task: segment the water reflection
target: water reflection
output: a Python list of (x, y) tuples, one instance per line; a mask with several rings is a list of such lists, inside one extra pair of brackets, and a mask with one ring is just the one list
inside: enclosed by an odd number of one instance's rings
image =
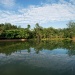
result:
[(3, 75), (75, 75), (75, 42), (70, 41), (66, 41), (62, 40), (64, 41), (44, 41), (38, 42), (34, 41), (33, 43), (33, 41), (25, 42), (0, 42), (0, 74)]
[[(0, 53), (6, 54), (6, 55), (11, 55), (13, 53), (18, 51), (21, 52), (21, 50), (27, 50), (29, 54), (31, 52), (31, 48), (34, 48), (35, 52), (38, 54), (39, 52), (43, 50), (49, 50), (49, 51), (55, 52), (56, 51), (56, 53), (60, 53), (60, 51), (61, 51), (62, 54), (64, 52), (66, 51), (66, 52), (68, 55), (75, 55), (75, 42), (67, 40), (66, 42), (64, 39), (63, 41), (41, 41), (41, 42), (36, 42), (36, 41), (33, 42), (33, 41), (29, 41), (29, 42), (0, 42)], [(54, 49), (57, 49), (57, 50)], [(60, 50), (61, 49), (61, 50)], [(53, 51), (54, 50), (54, 51)], [(57, 51), (58, 50), (58, 51)]]

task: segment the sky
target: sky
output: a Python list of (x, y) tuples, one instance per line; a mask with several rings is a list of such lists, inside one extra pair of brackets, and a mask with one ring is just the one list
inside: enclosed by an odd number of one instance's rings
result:
[(66, 28), (69, 21), (75, 21), (75, 0), (0, 0), (0, 23), (10, 23), (15, 25), (20, 26), (23, 28), (26, 28), (29, 23), (33, 29), (34, 26), (35, 28), (35, 24), (38, 23), (39, 23), (40, 26), (44, 27), (48, 28), (46, 27), (62, 28)]

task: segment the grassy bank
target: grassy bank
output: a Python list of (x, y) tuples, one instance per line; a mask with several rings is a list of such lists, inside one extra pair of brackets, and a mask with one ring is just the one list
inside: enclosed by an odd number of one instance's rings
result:
[(43, 38), (45, 39), (41, 39), (44, 40), (73, 40), (70, 38)]

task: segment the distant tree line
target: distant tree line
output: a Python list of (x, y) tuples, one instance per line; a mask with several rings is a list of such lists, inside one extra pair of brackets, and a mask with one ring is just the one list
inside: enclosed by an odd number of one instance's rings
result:
[(38, 23), (36, 23), (34, 28), (31, 30), (31, 26), (29, 25), (27, 25), (27, 28), (21, 28), (20, 26), (18, 27), (15, 25), (13, 25), (9, 23), (2, 24), (4, 23), (0, 24), (0, 39), (21, 39), (19, 38), (28, 39), (33, 39), (33, 38), (38, 40), (45, 39), (59, 38), (71, 38), (71, 39), (75, 37), (75, 22), (71, 21), (67, 24), (67, 28), (61, 29), (56, 29), (51, 27), (47, 28), (45, 28), (41, 27)]

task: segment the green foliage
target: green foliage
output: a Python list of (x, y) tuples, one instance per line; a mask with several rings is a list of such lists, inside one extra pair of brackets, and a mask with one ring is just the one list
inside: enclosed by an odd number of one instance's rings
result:
[(6, 23), (4, 24), (0, 24), (0, 38), (4, 39), (2, 38), (8, 39), (21, 38), (29, 38), (30, 36), (30, 29), (29, 31), (30, 25), (28, 25), (28, 28), (24, 29), (25, 28), (18, 27), (14, 25), (9, 24), (11, 23)]
[(17, 38), (18, 39), (19, 38), (30, 39), (34, 38), (38, 40), (45, 39), (59, 38), (71, 38), (75, 37), (75, 22), (70, 21), (67, 25), (69, 27), (62, 29), (56, 29), (51, 27), (47, 28), (45, 28), (41, 27), (38, 23), (36, 23), (34, 29), (32, 30), (30, 29), (31, 27), (28, 23), (27, 28), (21, 28), (20, 26), (18, 27), (14, 25), (9, 24), (11, 23), (0, 24), (0, 38), (5, 38), (10, 39)]
[(69, 34), (70, 32), (71, 37), (75, 37), (75, 22), (70, 21), (67, 25), (69, 29)]

